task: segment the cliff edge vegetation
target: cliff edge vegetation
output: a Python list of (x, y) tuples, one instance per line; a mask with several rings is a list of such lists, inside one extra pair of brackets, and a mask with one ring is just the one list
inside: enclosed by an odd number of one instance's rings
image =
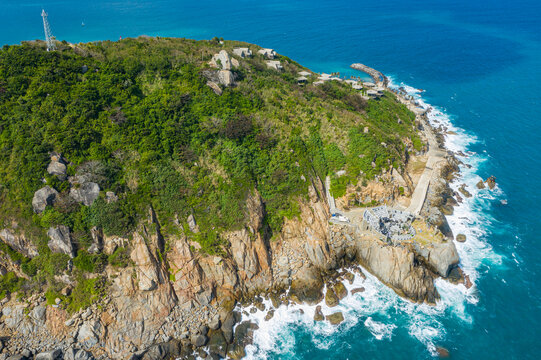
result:
[[(332, 188), (339, 194), (346, 185), (370, 180), (383, 171), (405, 168), (408, 156), (422, 148), (413, 113), (391, 96), (368, 102), (346, 83), (333, 81), (314, 86), (315, 75), (305, 84), (298, 84), (298, 72), (307, 70), (286, 56), (275, 55), (282, 67), (281, 72), (269, 67), (265, 55), (256, 53), (259, 47), (245, 43), (162, 38), (139, 38), (83, 44), (59, 44), (58, 51), (48, 53), (41, 42), (29, 42), (14, 46), (4, 46), (0, 52), (0, 226), (3, 230), (0, 255), (13, 266), (5, 266), (0, 283), (0, 297), (12, 292), (24, 297), (43, 290), (51, 303), (60, 296), (59, 274), (77, 279), (75, 291), (63, 296), (73, 311), (90, 304), (108, 285), (108, 280), (100, 275), (107, 266), (128, 267), (132, 261), (122, 244), (108, 254), (99, 251), (98, 237), (119, 237), (131, 240), (131, 234), (152, 209), (161, 224), (160, 232), (165, 239), (181, 234), (189, 239), (193, 249), (204, 254), (227, 256), (229, 244), (222, 234), (245, 228), (248, 221), (247, 200), (255, 190), (260, 194), (264, 208), (263, 223), (259, 231), (270, 242), (281, 231), (285, 220), (300, 216), (299, 199), (308, 199), (309, 185), (343, 169), (347, 175), (333, 178)], [(250, 57), (232, 55), (235, 47), (250, 47), (255, 54)], [(164, 256), (173, 245), (166, 239), (158, 256)], [(232, 56), (221, 60), (215, 56), (223, 50)]]

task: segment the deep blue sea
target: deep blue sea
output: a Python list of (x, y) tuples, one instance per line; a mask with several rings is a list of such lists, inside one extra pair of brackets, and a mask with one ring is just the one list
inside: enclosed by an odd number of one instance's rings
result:
[[(435, 125), (444, 124), (459, 134), (446, 137), (449, 150), (468, 152), (461, 160), (472, 168), (463, 167), (463, 176), (453, 187), (466, 183), (474, 196), (457, 209), (449, 219), (454, 231), (466, 233), (468, 241), (457, 245), (464, 269), (476, 284), (469, 292), (464, 287), (437, 282), (443, 300), (435, 307), (412, 304), (399, 298), (370, 276), (364, 283), (367, 292), (350, 297), (341, 306), (347, 320), (337, 328), (311, 321), (313, 308), (306, 307), (304, 316), (294, 308), (280, 308), (271, 322), (263, 322), (248, 353), (253, 359), (423, 359), (435, 356), (435, 345), (448, 348), (453, 359), (536, 359), (541, 357), (541, 246), (540, 192), (541, 188), (541, 0), (503, 0), (329, 1), (298, 1), (134, 0), (128, 1), (0, 0), (0, 43), (12, 43), (44, 37), (40, 14), (42, 6), (48, 11), (52, 30), (58, 39), (79, 42), (142, 35), (153, 35), (208, 39), (215, 36), (246, 41), (273, 48), (318, 72), (340, 72), (344, 75), (356, 74), (347, 68), (355, 61), (375, 67), (391, 77), (394, 84), (405, 86), (422, 101), (435, 107), (430, 119)], [(494, 174), (498, 183), (497, 191), (476, 190), (475, 182)]]

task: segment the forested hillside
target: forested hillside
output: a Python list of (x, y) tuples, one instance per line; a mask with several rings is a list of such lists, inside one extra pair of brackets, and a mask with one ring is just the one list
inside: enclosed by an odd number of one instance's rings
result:
[[(52, 283), (55, 274), (65, 268), (70, 256), (60, 253), (52, 254), (48, 242), (47, 230), (64, 224), (69, 230), (74, 247), (73, 271), (99, 273), (105, 265), (123, 266), (129, 260), (119, 248), (113, 255), (92, 254), (88, 250), (92, 243), (91, 229), (100, 229), (106, 235), (127, 236), (152, 207), (160, 220), (163, 233), (179, 232), (179, 224), (185, 235), (199, 243), (203, 253), (223, 254), (227, 244), (220, 236), (221, 232), (245, 227), (247, 195), (257, 189), (265, 205), (265, 236), (270, 239), (280, 231), (284, 219), (298, 216), (298, 203), (307, 197), (308, 184), (343, 169), (347, 174), (338, 180), (333, 176), (333, 185), (357, 184), (362, 178), (372, 178), (384, 169), (403, 167), (409, 151), (422, 148), (413, 115), (388, 92), (382, 99), (366, 101), (346, 83), (335, 81), (313, 86), (314, 75), (304, 86), (297, 84), (298, 71), (307, 70), (287, 57), (276, 56), (284, 68), (281, 72), (268, 68), (263, 57), (257, 53), (258, 46), (236, 42), (202, 41), (156, 38), (139, 38), (119, 41), (71, 45), (63, 43), (56, 52), (47, 52), (41, 43), (25, 43), (19, 46), (4, 46), (0, 55), (0, 228), (20, 228), (35, 243), (39, 254), (30, 259), (6, 244), (0, 242), (0, 252), (20, 264), (28, 279), (14, 277), (12, 273), (0, 278), (0, 292), (37, 289)], [(221, 96), (208, 85), (211, 57), (224, 49), (240, 64), (232, 69), (236, 84), (221, 88)], [(46, 185), (57, 191), (56, 201), (37, 214), (32, 207), (34, 193)], [(99, 185), (99, 197), (87, 204), (72, 196), (87, 180)], [(51, 156), (66, 164), (66, 177), (50, 174)], [(255, 55), (247, 59), (233, 56), (233, 47), (249, 46)], [(197, 222), (198, 232), (191, 231), (187, 219), (191, 214)], [(96, 279), (85, 280), (81, 284), (96, 289)]]

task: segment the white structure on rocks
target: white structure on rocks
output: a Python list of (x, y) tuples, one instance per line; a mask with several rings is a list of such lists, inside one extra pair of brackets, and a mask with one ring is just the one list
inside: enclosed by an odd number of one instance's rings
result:
[(252, 52), (249, 48), (245, 47), (240, 47), (242, 48), (236, 48), (233, 50), (233, 54), (243, 58), (252, 57)]
[(395, 242), (405, 241), (413, 238), (416, 234), (415, 230), (412, 225), (414, 218), (412, 214), (394, 209), (388, 209), (385, 205), (365, 210), (363, 215), (363, 219), (370, 229), (382, 235), (388, 240), (397, 241)]
[(268, 60), (270, 61), (266, 61), (266, 63), (267, 67), (271, 68), (271, 69), (279, 71), (283, 70), (283, 66), (281, 65), (280, 61), (274, 60)]
[(276, 55), (276, 52), (272, 49), (265, 48), (263, 49), (258, 50), (258, 54), (260, 54), (269, 59), (274, 59)]

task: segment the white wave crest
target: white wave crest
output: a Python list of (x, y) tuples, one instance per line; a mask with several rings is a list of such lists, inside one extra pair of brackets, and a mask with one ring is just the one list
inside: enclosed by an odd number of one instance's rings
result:
[[(475, 285), (468, 290), (463, 284), (455, 285), (441, 279), (436, 280), (435, 285), (441, 297), (436, 306), (412, 303), (399, 297), (390, 289), (365, 270), (366, 280), (356, 275), (353, 284), (344, 283), (350, 293), (352, 289), (363, 287), (364, 291), (345, 297), (337, 307), (328, 308), (323, 301), (320, 305), (325, 316), (337, 311), (343, 312), (345, 320), (338, 326), (332, 326), (327, 321), (314, 322), (313, 317), (317, 306), (301, 305), (283, 305), (275, 309), (274, 317), (266, 322), (264, 318), (266, 313), (258, 310), (254, 313), (250, 313), (250, 308), (246, 309), (248, 314), (243, 315), (243, 320), (249, 320), (258, 324), (259, 328), (254, 335), (254, 344), (247, 347), (247, 359), (284, 358), (300, 358), (295, 352), (296, 337), (300, 333), (308, 335), (313, 346), (323, 350), (330, 349), (339, 341), (346, 341), (339, 336), (351, 330), (359, 331), (357, 325), (362, 324), (375, 340), (391, 339), (396, 328), (405, 328), (410, 335), (425, 346), (431, 355), (436, 356), (436, 344), (445, 338), (446, 331), (440, 319), (445, 316), (455, 317), (466, 326), (471, 326), (474, 320), (467, 312), (467, 306), (477, 304), (478, 297)], [(422, 91), (405, 84), (396, 85), (391, 76), (389, 87), (395, 89), (402, 88), (409, 95), (413, 97), (419, 106), (429, 110), (428, 119), (432, 127), (445, 129), (445, 146), (462, 162), (460, 176), (450, 185), (455, 192), (464, 183), (473, 197), (463, 197), (463, 202), (455, 207), (453, 215), (446, 216), (453, 233), (466, 235), (466, 243), (455, 242), (461, 261), (460, 266), (474, 284), (479, 277), (478, 270), (482, 264), (498, 265), (502, 263), (502, 257), (495, 253), (487, 240), (488, 231), (495, 221), (486, 210), (490, 208), (495, 201), (504, 197), (503, 191), (497, 187), (491, 191), (487, 189), (477, 189), (476, 184), (483, 179), (476, 173), (489, 156), (485, 153), (480, 154), (469, 151), (469, 147), (480, 141), (477, 137), (453, 125), (451, 117), (443, 109), (430, 105), (421, 97)], [(265, 300), (266, 308), (273, 307), (269, 300)]]

